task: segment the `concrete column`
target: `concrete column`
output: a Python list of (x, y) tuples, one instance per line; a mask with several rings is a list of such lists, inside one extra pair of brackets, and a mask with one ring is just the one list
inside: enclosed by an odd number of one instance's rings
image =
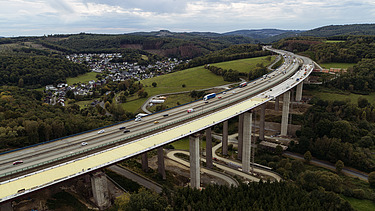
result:
[(279, 97), (278, 95), (275, 99), (275, 111), (279, 111)]
[(212, 167), (213, 169), (212, 154), (212, 141), (211, 128), (207, 128), (209, 129), (206, 129), (206, 167), (211, 169)]
[(247, 112), (245, 113), (244, 114), (244, 118), (243, 137), (243, 143), (242, 162), (242, 166), (243, 172), (250, 172), (250, 168), (251, 148), (251, 135), (252, 117), (252, 113), (248, 112)]
[(199, 136), (195, 135), (191, 135), (190, 137), (189, 135), (189, 142), (190, 162), (190, 184), (192, 188), (200, 188), (200, 168), (199, 145)]
[(260, 119), (259, 126), (259, 138), (260, 140), (264, 140), (264, 136), (265, 124), (265, 113), (266, 103), (265, 103), (261, 105)]
[(283, 98), (283, 106), (282, 115), (281, 130), (281, 134), (279, 134), (283, 136), (287, 135), (288, 123), (289, 110), (290, 98), (290, 91), (284, 93)]
[(240, 114), (239, 116), (238, 131), (238, 159), (241, 160), (242, 158), (243, 139), (243, 128), (244, 114)]
[(157, 150), (158, 160), (158, 172), (162, 177), (163, 180), (167, 179), (166, 178), (165, 166), (164, 161), (164, 156), (163, 147), (159, 147)]
[(146, 152), (141, 155), (142, 160), (141, 158), (142, 164), (142, 170), (145, 172), (149, 171), (148, 170), (148, 159), (147, 152)]
[(297, 85), (296, 90), (296, 100), (297, 102), (301, 101), (302, 97), (303, 83), (302, 81), (301, 83)]
[(105, 175), (102, 171), (97, 171), (99, 172), (94, 172), (91, 176), (91, 183), (92, 187), (93, 197), (97, 206), (98, 206), (100, 210), (103, 210), (108, 208), (111, 206), (111, 202), (108, 187), (108, 183), (107, 179)]
[(227, 155), (228, 153), (228, 120), (227, 120), (225, 121), (224, 121), (223, 125), (222, 142), (222, 153), (223, 155)]

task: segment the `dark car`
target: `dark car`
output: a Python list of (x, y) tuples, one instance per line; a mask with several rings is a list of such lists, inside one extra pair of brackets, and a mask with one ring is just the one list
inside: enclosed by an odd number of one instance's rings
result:
[(125, 127), (120, 127), (119, 130), (123, 130), (127, 128)]
[(13, 162), (13, 165), (22, 164), (23, 162), (24, 161), (21, 160)]
[(125, 129), (123, 133), (127, 133), (131, 131), (128, 129), (126, 129), (126, 131)]

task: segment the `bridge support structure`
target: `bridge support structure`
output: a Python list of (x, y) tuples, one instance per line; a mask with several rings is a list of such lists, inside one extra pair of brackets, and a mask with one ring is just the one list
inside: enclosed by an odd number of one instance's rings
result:
[(302, 94), (303, 86), (303, 82), (301, 82), (301, 83), (297, 85), (296, 90), (296, 96), (295, 100), (298, 102), (302, 100)]
[(279, 111), (279, 97), (278, 95), (275, 99), (275, 111)]
[(290, 100), (290, 91), (283, 93), (283, 108), (282, 113), (281, 130), (281, 134), (279, 135), (283, 136), (287, 135), (288, 123)]
[(228, 120), (227, 120), (223, 122), (223, 129), (222, 144), (222, 153), (223, 155), (227, 155), (228, 153)]
[(145, 172), (149, 171), (148, 170), (148, 159), (147, 152), (143, 152), (145, 153), (142, 153), (141, 158), (142, 166), (142, 170)]
[(264, 140), (265, 123), (265, 114), (266, 104), (264, 103), (260, 106), (261, 108), (260, 114), (259, 129), (259, 138), (260, 140)]
[(92, 187), (93, 197), (96, 204), (99, 208), (101, 210), (107, 209), (111, 206), (111, 202), (110, 197), (108, 186), (108, 181), (105, 175), (102, 171), (97, 171), (97, 172), (92, 173), (90, 178)]
[(213, 167), (212, 156), (212, 135), (211, 128), (207, 128), (206, 131), (206, 167), (210, 169), (214, 168)]
[(250, 112), (246, 112), (245, 114), (244, 112), (243, 135), (243, 143), (242, 162), (242, 168), (243, 172), (247, 172), (248, 173), (250, 172), (250, 168), (251, 150), (251, 146), (252, 120), (252, 113)]
[(164, 156), (163, 147), (159, 147), (157, 150), (158, 162), (158, 172), (161, 176), (164, 181), (166, 178), (166, 173), (165, 169)]
[(242, 160), (242, 156), (243, 140), (243, 128), (244, 118), (244, 114), (240, 114), (239, 116), (238, 129), (238, 159), (241, 160)]
[(199, 135), (195, 135), (190, 135), (189, 138), (189, 142), (190, 162), (190, 186), (193, 188), (200, 188), (200, 165), (199, 146)]

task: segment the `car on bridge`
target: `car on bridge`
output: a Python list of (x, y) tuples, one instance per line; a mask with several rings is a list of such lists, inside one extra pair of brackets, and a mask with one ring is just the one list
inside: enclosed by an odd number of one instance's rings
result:
[(86, 142), (83, 142), (82, 141), (81, 146), (85, 146), (89, 143)]
[(105, 132), (105, 130), (103, 129), (99, 131), (98, 130), (98, 134), (101, 134)]
[(21, 160), (13, 162), (13, 165), (16, 165), (24, 163), (22, 162), (24, 161)]
[(125, 127), (120, 127), (119, 130), (123, 130), (127, 128)]
[(126, 129), (126, 131), (125, 129), (123, 133), (127, 133), (131, 131), (128, 129)]

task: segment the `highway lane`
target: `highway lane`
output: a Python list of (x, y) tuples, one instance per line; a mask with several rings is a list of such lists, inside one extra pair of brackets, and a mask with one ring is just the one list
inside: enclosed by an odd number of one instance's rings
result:
[[(247, 87), (235, 89), (225, 94), (220, 94), (221, 100), (217, 97), (210, 100), (210, 103), (205, 103), (200, 101), (174, 109), (142, 118), (143, 120), (139, 122), (130, 121), (122, 124), (105, 129), (105, 133), (99, 134), (95, 131), (88, 133), (47, 144), (42, 145), (28, 149), (4, 155), (0, 157), (0, 175), (7, 172), (20, 169), (63, 156), (75, 153), (82, 150), (98, 146), (103, 144), (114, 138), (120, 138), (126, 136), (117, 128), (124, 126), (132, 131), (126, 135), (133, 135), (135, 132), (140, 133), (144, 132), (150, 129), (166, 123), (178, 121), (192, 114), (185, 113), (188, 108), (194, 108), (195, 112), (204, 112), (209, 110), (216, 106), (219, 106), (228, 102), (228, 100), (238, 100), (242, 97), (244, 92), (250, 92), (254, 93), (262, 90), (261, 86), (264, 85), (271, 86), (281, 80), (284, 75), (281, 72), (287, 69), (289, 73), (293, 73), (291, 69), (297, 68), (295, 63), (293, 66), (292, 61), (287, 58), (286, 63), (272, 74), (276, 76), (259, 79), (249, 84)], [(11, 163), (16, 160), (23, 160), (25, 163), (15, 166), (11, 165)], [(88, 142), (87, 146), (80, 146), (81, 142)], [(167, 118), (162, 116), (166, 113), (170, 114)], [(159, 121), (159, 124), (154, 124), (154, 121)]]

